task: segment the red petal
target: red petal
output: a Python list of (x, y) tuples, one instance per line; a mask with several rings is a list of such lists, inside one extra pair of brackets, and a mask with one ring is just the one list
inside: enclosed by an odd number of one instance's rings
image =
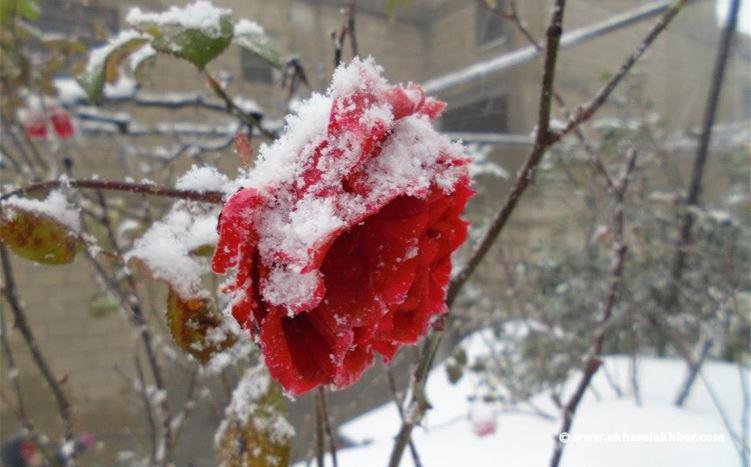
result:
[(229, 268), (237, 266), (240, 244), (249, 243), (254, 245), (257, 241), (257, 236), (252, 227), (252, 214), (254, 209), (262, 203), (262, 198), (257, 191), (250, 188), (245, 188), (236, 193), (227, 200), (221, 214), (219, 222), (219, 238), (212, 261), (212, 270), (218, 274), (225, 274)]
[(332, 363), (329, 357), (329, 348), (325, 339), (310, 322), (306, 314), (299, 315), (294, 318), (287, 317), (283, 309), (277, 307), (271, 310), (261, 325), (261, 349), (264, 355), (266, 364), (271, 375), (290, 393), (294, 395), (300, 395), (320, 385), (327, 384), (334, 372)]

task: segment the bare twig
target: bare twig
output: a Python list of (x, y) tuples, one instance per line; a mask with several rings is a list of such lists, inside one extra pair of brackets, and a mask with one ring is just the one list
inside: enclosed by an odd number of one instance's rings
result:
[(253, 114), (246, 112), (240, 107), (236, 103), (229, 95), (224, 88), (208, 71), (204, 71), (204, 75), (208, 83), (209, 87), (225, 104), (228, 111), (237, 117), (246, 125), (251, 129), (255, 127), (266, 137), (273, 140), (278, 136), (276, 134), (264, 128), (261, 124), (260, 120)]
[(23, 159), (26, 164), (26, 167), (34, 180), (40, 179), (37, 169), (34, 163), (30, 157), (27, 150), (18, 137), (15, 130), (13, 126), (3, 125), (7, 131), (3, 132), (9, 136), (14, 146)]
[(315, 420), (316, 424), (315, 448), (316, 462), (317, 467), (324, 467), (325, 465), (324, 457), (325, 453), (325, 447), (323, 420), (324, 417), (320, 403), (318, 394), (317, 393), (314, 401), (316, 418)]
[(135, 368), (136, 368), (139, 385), (139, 393), (143, 400), (149, 436), (150, 456), (150, 462), (153, 464), (156, 460), (157, 438), (157, 431), (150, 400), (147, 391), (146, 381), (140, 360), (136, 351), (134, 358)]
[[(166, 394), (166, 388), (161, 368), (154, 348), (153, 337), (143, 314), (143, 302), (138, 293), (137, 285), (132, 275), (126, 269), (126, 278), (130, 291), (123, 291), (119, 283), (108, 275), (104, 268), (88, 249), (84, 249), (84, 253), (94, 270), (111, 294), (118, 299), (122, 308), (130, 311), (130, 318), (142, 341), (150, 371), (157, 390)], [(155, 453), (155, 459), (158, 464), (165, 465), (169, 460), (172, 447), (172, 440), (171, 413), (167, 397), (163, 397), (159, 403), (162, 426), (162, 436), (158, 447)], [(117, 241), (108, 212), (108, 207), (101, 191), (97, 191), (98, 199), (102, 212), (101, 222), (107, 231), (110, 240), (118, 258), (122, 261), (123, 253)]]
[(699, 370), (699, 376), (717, 411), (726, 430), (730, 436), (741, 460), (744, 461), (749, 458), (749, 450), (746, 442), (740, 439), (740, 437), (733, 428), (733, 424), (729, 416), (723, 406), (720, 398), (709, 381), (701, 370)]
[[(519, 173), (501, 209), (493, 221), (487, 233), (473, 253), (468, 262), (452, 280), (447, 293), (446, 303), (450, 309), (461, 288), (485, 255), (510, 217), (520, 197), (532, 181), (535, 169), (542, 159), (549, 145), (550, 133), (549, 129), (552, 93), (565, 4), (565, 0), (556, 0), (546, 34), (547, 41), (538, 117), (537, 132), (533, 149)], [(398, 467), (405, 448), (411, 438), (412, 430), (420, 421), (429, 407), (424, 391), (424, 386), (437, 349), (442, 337), (442, 332), (434, 332), (428, 338), (423, 348), (420, 360), (413, 376), (412, 387), (412, 395), (407, 407), (405, 419), (396, 438), (389, 462), (389, 467)]]
[(54, 375), (36, 340), (18, 296), (10, 258), (5, 244), (0, 242), (0, 258), (5, 283), (2, 291), (9, 305), (14, 318), (14, 328), (18, 329), (23, 337), (35, 363), (52, 392), (54, 397), (63, 426), (64, 437), (67, 443), (74, 440), (73, 422), (71, 411), (71, 405), (59, 381)]
[[(404, 403), (404, 398), (400, 398), (397, 389), (395, 379), (389, 367), (386, 367), (385, 370), (387, 377), (390, 390), (391, 391), (393, 400), (397, 408), (402, 423), (404, 423), (405, 418), (403, 405)], [(410, 438), (408, 444), (415, 467), (422, 467), (421, 459), (412, 439)]]
[(189, 415), (195, 407), (196, 390), (198, 379), (198, 369), (194, 367), (190, 374), (190, 377), (186, 399), (179, 423), (175, 430), (173, 449), (178, 445)]
[(710, 338), (706, 338), (700, 347), (699, 356), (696, 360), (696, 365), (688, 365), (688, 372), (674, 403), (678, 407), (682, 407), (690, 394), (692, 388), (697, 376), (709, 354), (710, 348), (711, 350), (714, 341)]
[(346, 12), (347, 20), (347, 28), (350, 41), (351, 51), (353, 57), (359, 56), (359, 48), (357, 39), (356, 35), (355, 12), (355, 8), (356, 0), (347, 0)]
[(508, 0), (509, 7), (509, 11), (502, 11), (495, 8), (486, 0), (478, 0), (478, 3), (489, 12), (501, 19), (511, 21), (516, 26), (528, 42), (533, 45), (538, 52), (542, 51), (542, 47), (534, 37), (519, 16), (517, 6), (515, 0)]
[(749, 378), (748, 371), (742, 364), (738, 364), (738, 369), (741, 388), (742, 391), (743, 403), (741, 414), (741, 433), (740, 437), (742, 441), (742, 451), (745, 453), (742, 456), (742, 467), (748, 467), (751, 462), (751, 458), (749, 450), (749, 433), (751, 430), (749, 420), (751, 416), (751, 391), (749, 387)]
[(294, 57), (289, 59), (285, 65), (282, 73), (281, 86), (282, 89), (288, 88), (288, 101), (291, 100), (298, 88), (298, 83), (303, 83), (310, 91), (311, 87), (307, 78), (307, 74), (302, 64), (301, 60), (298, 57)]
[[(157, 390), (166, 394), (166, 388), (161, 367), (158, 360), (154, 346), (153, 337), (144, 317), (142, 307), (142, 302), (135, 289), (129, 294), (124, 292), (116, 281), (109, 277), (103, 266), (97, 261), (88, 249), (83, 249), (84, 253), (98, 276), (106, 286), (109, 292), (117, 298), (122, 308), (129, 311), (130, 318), (142, 342), (151, 374)], [(168, 398), (164, 397), (159, 404), (162, 427), (162, 432), (161, 444), (157, 450), (157, 462), (164, 466), (169, 459), (160, 456), (168, 456), (172, 445), (171, 414)]]
[(341, 63), (344, 44), (348, 36), (349, 38), (353, 57), (360, 55), (355, 32), (355, 6), (356, 0), (347, 0), (346, 6), (343, 11), (344, 15), (343, 22), (338, 34), (332, 30), (331, 37), (334, 49), (334, 68), (338, 67)]
[[(7, 364), (8, 381), (11, 381), (15, 396), (16, 402), (15, 406), (17, 415), (20, 422), (24, 429), (30, 432), (33, 431), (33, 424), (28, 415), (22, 389), (21, 388), (18, 376), (18, 371), (12, 349), (8, 340), (8, 336), (4, 310), (0, 309), (0, 340), (2, 344), (3, 351)], [(4, 290), (7, 286), (3, 285)]]
[(4, 167), (4, 163), (6, 159), (8, 160), (17, 174), (23, 174), (24, 172), (23, 168), (20, 164), (16, 159), (16, 158), (12, 156), (9, 150), (2, 144), (0, 144), (0, 151), (2, 151), (3, 157), (3, 163), (0, 168)]
[(518, 173), (514, 184), (507, 195), (502, 208), (493, 220), (489, 229), (472, 254), (468, 261), (453, 278), (447, 293), (447, 302), (450, 307), (459, 291), (490, 248), (510, 217), (523, 193), (533, 180), (535, 169), (539, 164), (551, 142), (550, 120), (553, 85), (560, 38), (562, 31), (562, 18), (566, 0), (556, 2), (551, 22), (546, 34), (547, 41), (545, 62), (541, 87), (535, 142), (531, 153)]
[(316, 402), (321, 413), (323, 427), (329, 440), (329, 449), (332, 459), (333, 467), (338, 467), (337, 451), (335, 435), (329, 417), (325, 394), (325, 387), (319, 387), (316, 396)]
[[(16, 365), (15, 359), (12, 348), (8, 339), (8, 328), (6, 324), (4, 310), (0, 306), (0, 340), (7, 366), (7, 378), (12, 386), (15, 398), (15, 403), (14, 405), (7, 401), (8, 406), (13, 406), (15, 414), (25, 433), (40, 450), (47, 461), (51, 464), (53, 456), (37, 432), (33, 423), (29, 416), (26, 408), (26, 404), (19, 378), (19, 371)], [(1, 288), (6, 289), (4, 283)]]
[[(599, 320), (598, 326), (594, 333), (592, 345), (583, 365), (582, 375), (574, 392), (564, 407), (562, 424), (558, 434), (570, 432), (577, 408), (592, 379), (602, 364), (600, 357), (602, 353), (606, 333), (614, 308), (622, 278), (623, 266), (627, 249), (624, 239), (624, 199), (630, 175), (635, 165), (637, 153), (635, 150), (631, 150), (625, 165), (618, 180), (614, 183), (611, 192), (614, 201), (612, 227), (613, 241), (607, 291), (602, 304), (602, 314)], [(566, 443), (558, 439), (550, 463), (550, 467), (558, 467)]]
[(148, 183), (121, 182), (109, 180), (90, 179), (86, 180), (49, 180), (28, 185), (12, 191), (0, 196), (0, 202), (15, 196), (21, 196), (38, 192), (42, 192), (65, 187), (111, 191), (118, 191), (136, 194), (140, 194), (218, 204), (222, 203), (223, 193), (214, 191), (207, 191), (201, 192), (190, 190), (179, 190)]
[(711, 138), (723, 82), (730, 49), (736, 29), (740, 4), (740, 0), (731, 0), (728, 18), (724, 26), (715, 63), (702, 125), (702, 131), (694, 160), (692, 171), (692, 176), (685, 202), (686, 208), (681, 221), (680, 234), (674, 259), (671, 270), (670, 281), (665, 301), (667, 307), (673, 309), (677, 303), (678, 290), (685, 266), (687, 252), (687, 248), (691, 241), (691, 234), (694, 218), (690, 208), (698, 203), (701, 192), (701, 186)]
[[(557, 49), (560, 38), (560, 22), (558, 26), (558, 38), (555, 38), (555, 28), (548, 27), (545, 67), (540, 103), (540, 110), (535, 141), (531, 154), (520, 171), (501, 208), (493, 220), (490, 227), (470, 256), (467, 262), (452, 279), (447, 293), (446, 302), (450, 309), (461, 289), (484, 257), (506, 224), (517, 204), (519, 199), (530, 183), (535, 170), (547, 148), (558, 142), (565, 135), (590, 118), (602, 106), (625, 75), (685, 4), (688, 0), (678, 0), (668, 8), (661, 18), (622, 66), (619, 71), (588, 104), (579, 107), (588, 110), (584, 113), (580, 110), (571, 118), (562, 133), (549, 131), (549, 121), (553, 79), (552, 73), (548, 73), (552, 44)], [(407, 419), (400, 429), (391, 456), (390, 467), (396, 467), (414, 427), (420, 420), (429, 406), (424, 396), (424, 384), (442, 337), (442, 331), (435, 331), (430, 334), (425, 343), (411, 383), (412, 398), (408, 407)], [(564, 2), (557, 2), (553, 15), (562, 14)]]
[(699, 378), (703, 383), (724, 425), (726, 430), (730, 436), (734, 446), (742, 460), (749, 454), (744, 442), (739, 439), (739, 435), (735, 432), (729, 417), (723, 407), (719, 397), (709, 381), (706, 379), (698, 362), (694, 357), (691, 351), (690, 346), (685, 337), (675, 330), (666, 320), (662, 315), (654, 312), (645, 316), (647, 322), (669, 338), (670, 342), (691, 369), (695, 368)]
[(639, 45), (619, 69), (605, 84), (589, 102), (578, 107), (573, 115), (567, 122), (563, 129), (555, 132), (551, 135), (550, 144), (555, 143), (582, 123), (590, 119), (595, 113), (607, 100), (612, 92), (633, 66), (641, 57), (658, 36), (663, 32), (673, 19), (687, 2), (689, 0), (677, 0), (665, 11), (658, 22), (653, 26)]

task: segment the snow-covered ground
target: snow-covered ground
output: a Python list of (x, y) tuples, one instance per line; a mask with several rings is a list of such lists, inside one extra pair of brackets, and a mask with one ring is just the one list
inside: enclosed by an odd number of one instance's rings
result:
[[(637, 405), (630, 389), (630, 358), (623, 356), (611, 356), (604, 359), (607, 372), (624, 393), (620, 398), (600, 369), (581, 403), (570, 436), (592, 436), (587, 440), (571, 440), (566, 447), (561, 465), (571, 467), (601, 467), (740, 466), (741, 461), (705, 384), (700, 380), (696, 382), (690, 397), (683, 408), (675, 408), (673, 402), (685, 376), (686, 367), (683, 361), (673, 359), (639, 358), (638, 367), (642, 405)], [(433, 406), (421, 428), (415, 430), (413, 439), (424, 467), (447, 466), (474, 467), (491, 466), (513, 467), (547, 466), (557, 437), (560, 421), (490, 405), (479, 406), (467, 398), (476, 391), (473, 378), (467, 374), (455, 385), (450, 384), (443, 364), (432, 371), (427, 393)], [(338, 451), (339, 465), (361, 467), (386, 466), (400, 420), (395, 404), (386, 404), (340, 427), (341, 433), (362, 446)], [(703, 373), (717, 396), (736, 433), (741, 434), (743, 403), (741, 376), (737, 366), (720, 362), (709, 362), (704, 365)], [(465, 343), (471, 359), (486, 347), (476, 334)], [(552, 414), (559, 414), (547, 395), (540, 395), (532, 400), (538, 407)], [(494, 425), (496, 432), (479, 437), (475, 432)], [(402, 460), (402, 466), (414, 466), (408, 449)], [(684, 441), (687, 436), (707, 436), (709, 441)], [(568, 394), (580, 377), (577, 373), (569, 379)], [(611, 436), (611, 441), (596, 439)]]

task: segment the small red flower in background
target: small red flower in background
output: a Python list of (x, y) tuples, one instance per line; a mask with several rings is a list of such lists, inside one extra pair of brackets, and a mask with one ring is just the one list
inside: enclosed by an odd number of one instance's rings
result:
[(232, 314), (241, 326), (249, 330), (259, 344), (271, 375), (290, 393), (298, 395), (328, 383), (340, 388), (354, 383), (373, 362), (375, 352), (390, 360), (403, 344), (413, 344), (426, 333), (432, 319), (446, 311), (444, 301), (451, 270), (451, 254), (466, 240), (467, 224), (459, 217), (472, 193), (469, 186), (468, 161), (460, 147), (434, 131), (431, 122), (446, 105), (425, 96), (419, 85), (391, 86), (381, 76), (381, 69), (371, 60), (356, 59), (336, 71), (327, 96), (314, 95), (293, 118), (289, 116), (284, 134), (272, 146), (262, 147), (257, 163), (241, 184), (245, 187), (227, 200), (219, 222), (219, 239), (212, 265), (216, 273), (236, 272), (228, 291), (232, 293)]
[(497, 417), (492, 407), (481, 403), (479, 404), (474, 404), (470, 409), (469, 416), (472, 432), (479, 437), (483, 437), (491, 435), (495, 433), (497, 429)]
[(47, 126), (46, 121), (42, 118), (34, 118), (24, 123), (26, 135), (31, 139), (47, 139)]
[(44, 113), (39, 111), (30, 112), (22, 118), (27, 136), (32, 139), (46, 139), (48, 136), (48, 125), (51, 123), (53, 129), (58, 138), (65, 139), (72, 137), (75, 133), (75, 128), (70, 114), (62, 108), (58, 107), (54, 107), (48, 110), (49, 116), (49, 121)]
[(62, 108), (53, 108), (50, 113), (50, 120), (58, 137), (62, 139), (66, 139), (72, 137), (75, 132), (72, 120), (70, 114)]

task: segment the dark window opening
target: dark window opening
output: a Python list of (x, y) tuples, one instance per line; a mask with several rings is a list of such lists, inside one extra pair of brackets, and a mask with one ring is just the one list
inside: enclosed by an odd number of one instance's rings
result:
[(45, 0), (41, 3), (40, 16), (35, 25), (44, 32), (53, 32), (75, 37), (80, 39), (89, 46), (105, 42), (115, 33), (119, 30), (119, 13), (117, 9), (98, 5), (84, 5), (76, 1), (52, 0)]
[(272, 68), (270, 64), (251, 52), (245, 49), (241, 49), (241, 65), (243, 78), (247, 81), (262, 83), (272, 83), (273, 79)]
[(442, 130), (450, 132), (506, 133), (508, 132), (508, 100), (506, 95), (498, 95), (492, 97), (462, 105), (456, 106), (449, 105), (442, 118)]

